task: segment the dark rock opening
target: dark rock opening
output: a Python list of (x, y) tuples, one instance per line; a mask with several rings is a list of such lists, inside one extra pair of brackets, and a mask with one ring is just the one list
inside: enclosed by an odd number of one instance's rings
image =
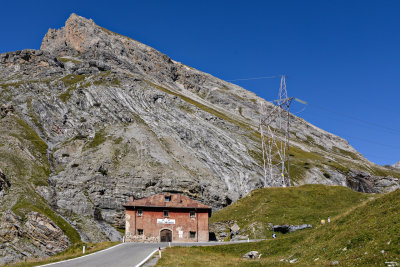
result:
[(103, 220), (101, 210), (100, 208), (95, 208), (93, 215), (94, 219), (98, 221), (102, 221)]
[(209, 241), (217, 241), (217, 238), (214, 232), (209, 232)]
[(225, 200), (226, 206), (230, 205), (232, 202), (232, 200), (228, 197), (226, 197)]
[(279, 232), (285, 234), (291, 232), (297, 231), (298, 230), (302, 230), (308, 228), (312, 228), (312, 225), (307, 224), (303, 224), (301, 225), (276, 225), (272, 226), (272, 230), (275, 232)]
[(1, 169), (0, 170), (0, 192), (7, 188), (8, 188), (12, 185), (11, 184), (4, 173), (3, 173)]
[(275, 232), (279, 232), (285, 234), (289, 232), (289, 227), (291, 226), (287, 225), (277, 225), (273, 227), (273, 231)]

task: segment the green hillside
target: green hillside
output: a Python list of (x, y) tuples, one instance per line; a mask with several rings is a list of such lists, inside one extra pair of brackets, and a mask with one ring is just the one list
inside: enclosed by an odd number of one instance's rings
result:
[[(347, 210), (333, 218), (331, 223), (324, 225), (319, 225), (313, 229), (300, 231), (284, 235), (279, 235), (277, 239), (263, 241), (255, 243), (248, 243), (223, 246), (188, 248), (172, 248), (167, 250), (162, 259), (158, 262), (158, 266), (206, 266), (211, 259), (213, 266), (258, 266), (289, 265), (290, 260), (294, 261), (298, 266), (325, 266), (330, 265), (337, 261), (342, 266), (387, 266), (386, 262), (400, 262), (400, 190), (387, 194), (379, 195), (361, 203), (352, 203)], [(262, 255), (261, 260), (245, 260), (240, 257), (251, 250), (259, 251)], [(305, 188), (291, 188), (286, 190), (302, 190)], [(318, 213), (310, 208), (310, 213)], [(315, 210), (319, 210), (322, 206), (318, 206)], [(222, 209), (221, 214), (228, 211)], [(295, 216), (291, 214), (291, 218), (295, 219)], [(341, 202), (342, 198), (336, 201)], [(254, 209), (249, 206), (249, 210)]]
[(326, 219), (328, 216), (333, 217), (339, 215), (353, 206), (358, 205), (373, 195), (356, 192), (346, 187), (338, 186), (310, 185), (305, 185), (300, 187), (278, 188), (264, 188), (256, 190), (233, 204), (225, 208), (214, 213), (211, 218), (210, 223), (221, 222), (231, 220), (236, 220), (239, 226), (246, 231), (250, 238), (258, 238), (269, 237), (271, 233), (267, 226), (270, 222), (275, 225), (280, 224), (307, 224), (318, 225), (322, 219)]

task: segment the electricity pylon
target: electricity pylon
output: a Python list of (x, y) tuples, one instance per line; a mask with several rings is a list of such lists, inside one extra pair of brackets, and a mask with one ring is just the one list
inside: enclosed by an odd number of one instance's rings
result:
[[(261, 101), (260, 111), (261, 115), (259, 129), (261, 137), (263, 157), (264, 179), (264, 186), (266, 186), (269, 181), (275, 186), (281, 186), (283, 187), (290, 186), (289, 161), (290, 120), (290, 115), (289, 110), (293, 97), (288, 97), (287, 94), (285, 76), (282, 76), (279, 91), (278, 99), (273, 101), (274, 105), (268, 110), (264, 103)], [(278, 169), (278, 175), (276, 172)]]

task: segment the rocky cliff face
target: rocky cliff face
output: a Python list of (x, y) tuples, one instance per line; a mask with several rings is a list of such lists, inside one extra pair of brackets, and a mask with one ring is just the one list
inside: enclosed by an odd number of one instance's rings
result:
[[(62, 29), (48, 31), (39, 50), (25, 50), (0, 54), (1, 117), (0, 122), (0, 167), (5, 178), (0, 178), (1, 213), (11, 208), (24, 221), (23, 215), (32, 210), (40, 210), (42, 215), (56, 222), (71, 240), (97, 241), (119, 239), (120, 235), (115, 228), (124, 228), (124, 211), (122, 205), (132, 195), (137, 198), (164, 191), (179, 192), (217, 208), (227, 205), (256, 188), (275, 185), (272, 181), (265, 182), (262, 176), (260, 138), (257, 132), (259, 116), (258, 105), (262, 100), (269, 109), (272, 105), (251, 92), (175, 61), (156, 50), (130, 38), (109, 31), (73, 13)], [(338, 184), (369, 192), (388, 191), (398, 188), (399, 172), (387, 170), (368, 161), (343, 139), (320, 129), (293, 115), (291, 119), (291, 176), (294, 185), (308, 183)]]
[(12, 212), (9, 211), (2, 214), (0, 233), (0, 264), (4, 264), (12, 261), (26, 259), (32, 257), (44, 257), (53, 255), (66, 249), (70, 244), (70, 240), (56, 224), (45, 216), (37, 212), (31, 212), (27, 215), (27, 219), (25, 223), (21, 222), (21, 218)]
[(400, 169), (400, 161), (396, 163), (391, 166), (398, 169)]

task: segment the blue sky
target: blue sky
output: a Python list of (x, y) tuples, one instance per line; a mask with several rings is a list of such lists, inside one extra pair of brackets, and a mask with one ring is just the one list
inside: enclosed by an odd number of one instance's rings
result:
[[(39, 49), (43, 37), (49, 28), (61, 28), (71, 12), (94, 20), (99, 25), (147, 44), (168, 55), (173, 59), (223, 79), (228, 80), (286, 74), (289, 95), (306, 101), (310, 104), (298, 115), (316, 126), (345, 138), (358, 150), (370, 160), (378, 164), (392, 164), (400, 159), (400, 13), (400, 1), (326, 1), (322, 0), (310, 1), (145, 1), (71, 1), (3, 1), (0, 19), (0, 53), (28, 48)], [(268, 100), (276, 99), (278, 90), (279, 78), (233, 82)], [(296, 103), (292, 108), (295, 114), (304, 108)]]

